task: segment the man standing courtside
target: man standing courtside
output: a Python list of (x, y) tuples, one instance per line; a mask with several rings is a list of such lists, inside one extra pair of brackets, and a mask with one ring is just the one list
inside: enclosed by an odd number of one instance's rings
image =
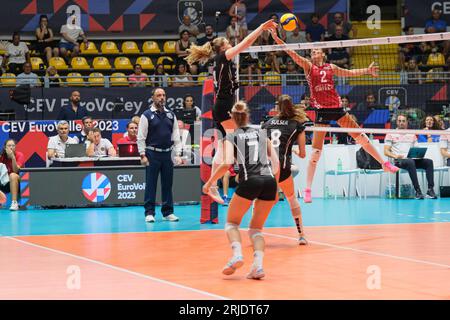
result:
[[(145, 215), (145, 221), (151, 223), (155, 222), (155, 203), (157, 184), (159, 173), (161, 173), (161, 186), (162, 206), (161, 211), (163, 215), (163, 220), (172, 221), (180, 220), (173, 214), (173, 194), (172, 190), (173, 176), (173, 164), (181, 164), (181, 148), (180, 137), (176, 115), (165, 107), (166, 99), (166, 92), (161, 88), (155, 88), (152, 95), (153, 105), (142, 114), (139, 124), (137, 141), (142, 164), (146, 166), (146, 187), (144, 199)], [(172, 150), (175, 150), (174, 163), (172, 160)]]

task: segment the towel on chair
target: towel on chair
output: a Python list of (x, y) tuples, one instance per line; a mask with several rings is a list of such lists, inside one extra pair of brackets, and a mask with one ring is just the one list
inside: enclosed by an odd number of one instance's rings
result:
[(4, 163), (0, 163), (0, 182), (2, 186), (6, 185), (10, 180), (9, 181), (9, 176), (7, 168), (5, 164)]

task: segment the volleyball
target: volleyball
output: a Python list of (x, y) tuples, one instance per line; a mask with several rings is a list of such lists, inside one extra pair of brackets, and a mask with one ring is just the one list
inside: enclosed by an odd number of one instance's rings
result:
[(291, 13), (286, 13), (281, 17), (280, 22), (283, 29), (289, 32), (290, 32), (296, 29), (298, 25), (298, 21), (295, 15)]

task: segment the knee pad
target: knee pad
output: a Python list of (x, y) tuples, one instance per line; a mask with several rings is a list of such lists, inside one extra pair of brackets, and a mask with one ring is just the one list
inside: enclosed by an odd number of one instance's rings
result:
[(228, 231), (233, 229), (238, 230), (238, 225), (231, 223), (226, 223), (225, 226), (225, 231), (228, 232)]
[(300, 205), (297, 198), (296, 198), (294, 194), (293, 196), (289, 197), (286, 198), (291, 208), (291, 210), (293, 210), (301, 207), (300, 206)]
[(322, 150), (320, 149), (313, 148), (312, 150), (312, 154), (310, 160), (312, 163), (316, 164), (319, 160), (321, 156)]
[(262, 231), (261, 229), (249, 228), (248, 233), (248, 234), (250, 238), (250, 240), (254, 240), (257, 236), (263, 237)]
[(371, 143), (369, 139), (365, 133), (362, 133), (360, 134), (354, 138), (356, 143), (362, 146), (363, 147)]

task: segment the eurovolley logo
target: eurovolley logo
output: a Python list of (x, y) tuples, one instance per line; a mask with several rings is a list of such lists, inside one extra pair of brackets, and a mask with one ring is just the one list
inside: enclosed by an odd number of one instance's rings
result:
[(97, 203), (103, 202), (109, 197), (111, 190), (111, 184), (109, 179), (104, 175), (100, 173), (91, 173), (86, 176), (83, 180), (82, 185), (82, 191), (85, 198), (92, 202)]

